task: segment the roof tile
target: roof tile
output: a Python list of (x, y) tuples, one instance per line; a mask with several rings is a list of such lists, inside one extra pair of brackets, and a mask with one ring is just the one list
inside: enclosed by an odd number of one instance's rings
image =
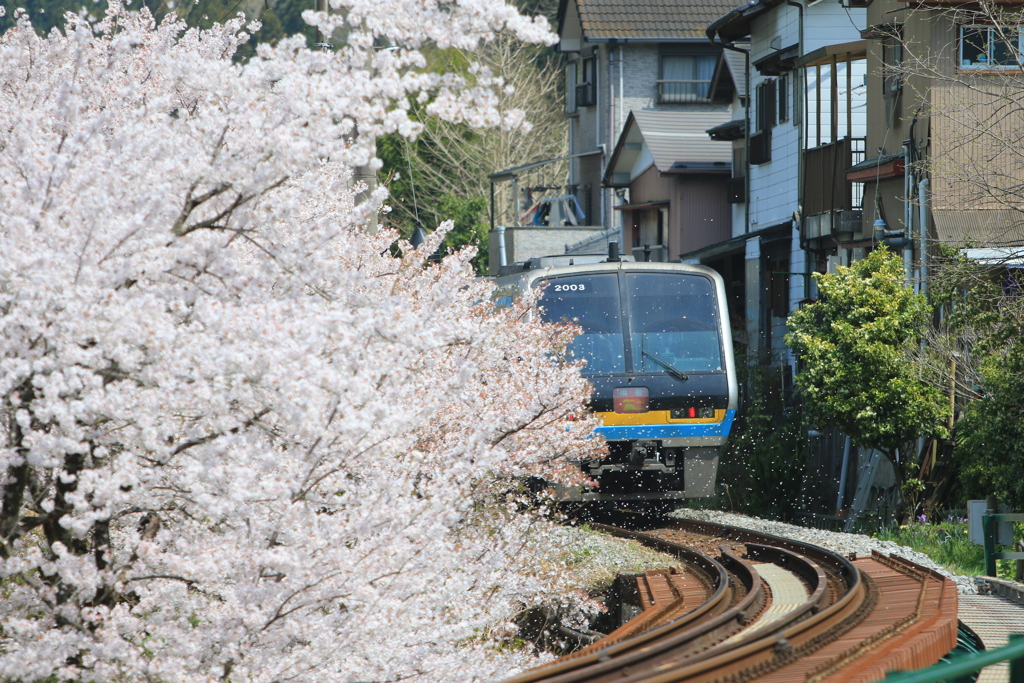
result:
[(584, 33), (589, 39), (629, 38), (651, 40), (665, 40), (704, 39), (706, 28), (711, 22), (729, 12), (737, 4), (737, 0), (631, 0), (627, 5), (621, 0), (576, 0)]

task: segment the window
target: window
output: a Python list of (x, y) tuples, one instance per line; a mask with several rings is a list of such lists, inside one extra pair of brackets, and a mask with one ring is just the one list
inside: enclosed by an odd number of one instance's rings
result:
[(662, 54), (660, 68), (661, 76), (658, 81), (659, 103), (688, 103), (709, 101), (711, 97), (711, 86), (718, 57), (713, 55)]
[(762, 132), (770, 131), (776, 124), (777, 104), (776, 100), (777, 92), (777, 85), (775, 79), (767, 79), (757, 86), (755, 95), (756, 107), (756, 130)]
[(902, 26), (894, 26), (887, 30), (887, 34), (882, 41), (883, 76), (884, 96), (889, 97), (899, 92), (902, 86), (902, 77), (901, 68), (904, 60), (902, 36)]
[(565, 101), (566, 105), (565, 114), (575, 114), (577, 111), (576, 88), (577, 84), (577, 68), (578, 66), (576, 62), (567, 64), (565, 74), (566, 82)]
[(755, 106), (754, 131), (749, 140), (750, 151), (749, 164), (758, 165), (771, 161), (772, 136), (771, 132), (776, 123), (776, 117), (778, 113), (777, 92), (777, 84), (775, 79), (767, 79), (759, 84), (755, 90)]
[(960, 27), (960, 43), (959, 56), (961, 69), (1021, 69), (1022, 38), (1020, 27), (1007, 27), (983, 25), (967, 25)]
[(597, 102), (597, 75), (596, 71), (597, 61), (593, 56), (582, 60), (581, 67), (580, 80), (576, 87), (576, 105), (579, 107), (594, 106)]

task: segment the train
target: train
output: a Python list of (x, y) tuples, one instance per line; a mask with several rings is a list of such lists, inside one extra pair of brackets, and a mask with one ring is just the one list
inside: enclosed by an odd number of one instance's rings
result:
[(586, 360), (582, 372), (594, 388), (589, 408), (603, 419), (597, 430), (607, 441), (609, 453), (603, 460), (578, 463), (597, 486), (574, 489), (555, 487), (556, 500), (622, 507), (672, 507), (680, 500), (714, 496), (720, 450), (726, 445), (737, 414), (738, 390), (733, 349), (723, 278), (712, 269), (698, 265), (641, 261), (618, 254), (617, 243), (611, 242), (608, 255), (539, 257), (516, 265), (497, 278), (496, 299), (500, 306), (532, 288), (543, 287), (537, 313), (548, 322), (572, 321), (582, 329), (567, 351), (573, 358)]

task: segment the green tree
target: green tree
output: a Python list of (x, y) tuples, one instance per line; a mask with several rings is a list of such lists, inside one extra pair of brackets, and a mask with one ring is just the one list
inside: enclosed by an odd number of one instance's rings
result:
[(961, 464), (969, 492), (993, 494), (1016, 509), (1024, 508), (1024, 341), (1019, 340), (1005, 349), (988, 355), (981, 363), (982, 396), (968, 405), (963, 418), (957, 425), (956, 436), (957, 457)]
[(1024, 299), (1021, 295), (1022, 272), (1011, 256), (1003, 262), (981, 263), (947, 248), (938, 261), (932, 288), (933, 298), (943, 306), (942, 324), (932, 328), (927, 353), (921, 355), (920, 362), (941, 390), (948, 393), (961, 409), (962, 419), (955, 424), (953, 457), (960, 474), (959, 480), (967, 497), (983, 497), (992, 493), (1015, 507), (1024, 506), (1024, 385)]
[(905, 285), (901, 258), (883, 248), (847, 268), (839, 268), (836, 274), (815, 274), (822, 300), (804, 307), (789, 317), (786, 343), (797, 353), (802, 365), (796, 378), (811, 418), (840, 428), (859, 446), (879, 450), (892, 464), (905, 501), (904, 513), (909, 513), (921, 485), (913, 476), (917, 458), (911, 447), (916, 438), (942, 434), (947, 403), (939, 390), (922, 379), (918, 366), (913, 363), (909, 355), (920, 343), (925, 333), (929, 309), (926, 299)]

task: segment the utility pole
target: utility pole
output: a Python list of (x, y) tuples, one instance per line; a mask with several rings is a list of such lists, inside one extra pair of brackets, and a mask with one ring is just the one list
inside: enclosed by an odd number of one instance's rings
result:
[[(354, 167), (352, 180), (353, 184), (365, 183), (366, 188), (355, 196), (354, 200), (357, 204), (366, 201), (371, 194), (377, 189), (377, 176), (369, 162), (365, 165)], [(331, 40), (332, 36), (323, 31), (319, 31), (320, 40), (313, 47), (323, 50), (332, 50)], [(376, 234), (379, 227), (376, 211), (367, 222), (367, 230), (372, 235)], [(316, 12), (329, 12), (328, 0), (314, 0)], [(346, 21), (343, 35), (338, 37), (343, 43), (347, 43), (348, 25)], [(372, 144), (371, 155), (371, 162), (376, 152), (375, 139)], [(354, 134), (358, 135), (358, 121)], [(366, 67), (371, 69), (371, 64), (367, 63)]]

